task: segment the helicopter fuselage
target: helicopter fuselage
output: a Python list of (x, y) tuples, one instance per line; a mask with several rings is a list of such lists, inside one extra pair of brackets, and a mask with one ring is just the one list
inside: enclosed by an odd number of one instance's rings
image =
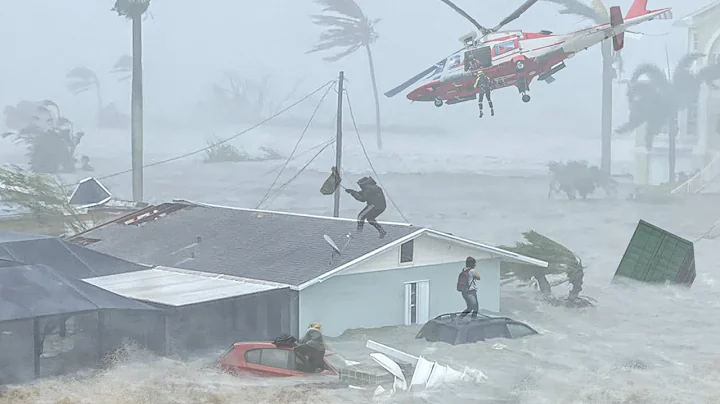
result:
[(533, 33), (519, 31), (507, 31), (495, 32), (473, 41), (469, 46), (445, 59), (428, 77), (423, 85), (408, 93), (407, 98), (413, 101), (433, 101), (436, 106), (449, 105), (474, 99), (480, 90), (473, 87), (479, 70), (481, 70), (488, 76), (494, 89), (516, 86), (523, 97), (523, 101), (528, 102), (530, 98), (528, 94), (530, 81), (536, 79), (550, 83), (554, 80), (554, 74), (565, 67), (565, 60), (611, 37), (616, 51), (622, 49), (624, 40), (623, 33), (633, 26), (654, 19), (667, 19), (673, 17), (670, 8), (648, 11), (644, 9), (640, 12), (631, 10), (624, 21), (617, 6), (611, 10), (611, 22), (566, 34), (555, 35), (548, 31)]

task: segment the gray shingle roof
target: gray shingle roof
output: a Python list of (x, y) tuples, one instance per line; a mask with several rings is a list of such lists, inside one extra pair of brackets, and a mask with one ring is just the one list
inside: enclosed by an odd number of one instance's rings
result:
[(102, 309), (133, 310), (157, 310), (146, 304), (120, 296), (79, 280), (64, 277), (51, 267), (43, 265), (27, 265), (17, 262), (0, 259), (0, 322), (37, 317), (91, 311)]
[(28, 264), (38, 264), (50, 266), (64, 276), (80, 279), (123, 273), (148, 269), (146, 267), (89, 249), (72, 243), (68, 241), (50, 236), (26, 233), (10, 232), (0, 232), (0, 259), (12, 260)]
[[(410, 225), (384, 224), (388, 236), (381, 240), (376, 230), (366, 223), (363, 233), (356, 233), (356, 224), (354, 220), (328, 218), (282, 213), (185, 204), (183, 208), (169, 213), (165, 216), (136, 225), (125, 225), (121, 220), (84, 232), (81, 237), (101, 240), (86, 245), (90, 248), (134, 262), (150, 265), (159, 265), (263, 280), (298, 286), (342, 265), (421, 229)], [(342, 250), (347, 240), (346, 235), (353, 234), (342, 254), (331, 262), (332, 249), (322, 237), (328, 234)], [(71, 240), (80, 242), (82, 238), (77, 237)]]

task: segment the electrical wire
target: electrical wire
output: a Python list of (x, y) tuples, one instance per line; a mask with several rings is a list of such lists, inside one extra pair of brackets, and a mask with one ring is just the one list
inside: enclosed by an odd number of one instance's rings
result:
[(262, 204), (268, 201), (274, 200), (278, 196), (282, 190), (296, 179), (316, 158), (325, 150), (331, 145), (336, 142), (333, 140), (326, 143), (306, 164), (291, 178), (275, 190), (274, 194), (261, 200), (255, 209), (259, 209)]
[(290, 161), (293, 157), (295, 153), (316, 115), (318, 111), (326, 97), (329, 93), (333, 86), (329, 86), (319, 101), (309, 119), (306, 124), (289, 156), (285, 162), (282, 166), (279, 172), (263, 197), (260, 203), (263, 203), (270, 193)]
[[(302, 98), (283, 109), (273, 114), (267, 118), (252, 126), (228, 138), (219, 141), (209, 146), (187, 153), (170, 158), (143, 165), (143, 168), (151, 167), (182, 159), (211, 149), (217, 145), (225, 143), (249, 132), (259, 127), (281, 115), (319, 92), (329, 85), (334, 84), (337, 80), (330, 80)], [(134, 170), (130, 169), (128, 170), (120, 171), (112, 174), (96, 178), (98, 180), (102, 180), (115, 177), (124, 174), (132, 172)], [(63, 186), (66, 187), (74, 187), (80, 184), (79, 182), (74, 184)]]
[(364, 145), (361, 138), (356, 122), (350, 100), (349, 93), (346, 87), (345, 92), (345, 97), (347, 101), (350, 114), (354, 129), (363, 152), (368, 163), (378, 182), (382, 186), (385, 191), (385, 194), (392, 204), (393, 206), (403, 219), (407, 223), (411, 223), (410, 222), (403, 213), (398, 207), (387, 191), (387, 188), (384, 187), (379, 179), (379, 176), (374, 167), (371, 161)]

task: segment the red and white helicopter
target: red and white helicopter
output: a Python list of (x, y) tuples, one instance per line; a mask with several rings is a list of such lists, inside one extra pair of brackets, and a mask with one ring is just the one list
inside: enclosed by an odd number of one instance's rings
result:
[(441, 0), (471, 22), (481, 33), (480, 39), (475, 31), (460, 38), (465, 47), (415, 76), (399, 86), (385, 93), (386, 97), (392, 97), (419, 81), (426, 78), (426, 83), (408, 93), (407, 98), (413, 101), (432, 101), (436, 107), (455, 104), (474, 99), (480, 90), (474, 88), (477, 72), (482, 69), (490, 80), (494, 89), (516, 86), (524, 102), (530, 102), (529, 84), (536, 76), (540, 82), (553, 83), (554, 74), (566, 67), (564, 61), (577, 53), (612, 37), (614, 50), (618, 51), (624, 47), (624, 33), (631, 27), (652, 19), (672, 19), (671, 8), (647, 10), (647, 0), (635, 0), (624, 19), (619, 6), (614, 6), (609, 9), (610, 22), (563, 35), (555, 35), (548, 31), (529, 33), (521, 31), (499, 31), (502, 27), (518, 18), (539, 0), (529, 0), (493, 28), (489, 29), (481, 25), (449, 0)]

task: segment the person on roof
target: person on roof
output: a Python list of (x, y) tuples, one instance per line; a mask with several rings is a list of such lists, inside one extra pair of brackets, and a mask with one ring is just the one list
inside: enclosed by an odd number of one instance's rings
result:
[(363, 177), (357, 182), (361, 190), (357, 191), (352, 189), (346, 189), (346, 192), (353, 196), (357, 201), (366, 202), (366, 207), (358, 214), (357, 228), (358, 232), (362, 230), (366, 219), (379, 233), (382, 239), (387, 233), (380, 224), (376, 221), (377, 217), (385, 211), (386, 207), (386, 200), (383, 191), (371, 177)]
[(478, 94), (479, 118), (483, 118), (483, 97), (487, 98), (488, 103), (491, 112), (491, 116), (494, 116), (494, 110), (493, 103), (491, 99), (491, 95), (492, 85), (490, 80), (484, 72), (483, 70), (479, 70), (477, 74), (477, 78), (473, 88), (478, 88), (481, 90)]
[(325, 367), (324, 363), (325, 347), (323, 336), (321, 331), (322, 327), (321, 323), (317, 322), (313, 322), (309, 326), (304, 337), (299, 341), (298, 345), (294, 347), (294, 351), (298, 353), (307, 359), (308, 372), (324, 371)]
[(481, 279), (479, 273), (475, 270), (476, 266), (476, 261), (474, 257), (467, 256), (465, 266), (458, 277), (458, 290), (461, 294), (466, 304), (466, 309), (461, 313), (460, 318), (464, 318), (467, 314), (471, 314), (471, 318), (476, 318), (478, 313), (479, 308), (477, 294), (477, 287), (475, 281)]

